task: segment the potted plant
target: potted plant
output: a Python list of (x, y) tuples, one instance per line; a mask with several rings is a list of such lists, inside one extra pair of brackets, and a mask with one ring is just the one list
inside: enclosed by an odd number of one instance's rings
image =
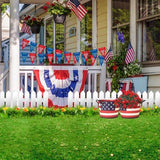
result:
[(47, 1), (45, 6), (43, 6), (43, 10), (44, 8), (45, 12), (49, 12), (52, 16), (53, 14), (53, 16), (55, 23), (62, 24), (63, 24), (65, 20), (67, 15), (71, 15), (71, 11), (69, 6), (67, 4), (67, 0), (64, 0), (60, 2), (54, 0), (52, 3), (48, 2)]
[(120, 111), (121, 117), (126, 118), (135, 118), (139, 117), (141, 103), (144, 101), (138, 96), (138, 94), (132, 91), (123, 91), (121, 95), (120, 94), (119, 98), (116, 99), (114, 103), (116, 105), (114, 106), (120, 107)]
[(29, 27), (30, 25), (31, 30), (33, 34), (36, 34), (40, 32), (41, 25), (45, 24), (44, 23), (42, 18), (28, 15), (24, 17), (24, 23), (26, 23)]
[(116, 99), (111, 100), (103, 99), (99, 100), (101, 99), (97, 100), (98, 106), (99, 104), (99, 109), (100, 117), (105, 118), (116, 118), (118, 117), (119, 107), (120, 106), (115, 106), (114, 102), (115, 102)]

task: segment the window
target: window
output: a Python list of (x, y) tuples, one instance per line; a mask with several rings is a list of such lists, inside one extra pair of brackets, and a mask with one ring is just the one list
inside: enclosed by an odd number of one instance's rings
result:
[[(113, 38), (112, 40), (113, 46), (112, 46), (114, 54), (118, 54), (120, 52), (121, 48), (121, 47), (126, 48), (128, 47), (129, 41), (129, 29), (130, 13), (130, 0), (113, 0), (112, 3), (112, 26)], [(118, 34), (122, 34), (121, 33), (123, 34), (125, 43), (122, 46), (118, 41)]]
[(138, 3), (138, 11), (137, 15), (138, 19), (137, 18), (138, 34), (138, 41), (137, 45), (139, 49), (138, 51), (138, 55), (139, 54), (143, 53), (141, 57), (141, 58), (143, 62), (148, 61), (156, 61), (160, 60), (160, 0), (139, 0)]
[(80, 41), (81, 39), (80, 46), (80, 50), (83, 51), (91, 50), (92, 48), (92, 1), (90, 1), (88, 2), (84, 4), (83, 4), (85, 8), (86, 8), (88, 12), (86, 16), (81, 20), (80, 25)]
[(54, 23), (53, 18), (50, 18), (46, 20), (46, 46), (51, 48), (58, 49), (64, 51), (64, 24), (55, 24), (55, 47), (53, 46), (54, 36), (53, 30), (54, 28), (53, 29)]

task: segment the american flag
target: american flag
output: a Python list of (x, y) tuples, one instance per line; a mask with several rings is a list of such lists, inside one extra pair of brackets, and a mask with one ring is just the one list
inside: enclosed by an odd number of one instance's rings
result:
[(121, 106), (120, 111), (121, 117), (126, 118), (135, 118), (139, 117), (140, 109), (140, 103), (139, 105), (138, 103), (137, 108), (122, 108)]
[(128, 48), (126, 55), (125, 62), (127, 64), (131, 62), (133, 62), (134, 58), (135, 58), (135, 54), (131, 44), (130, 42)]
[(151, 51), (149, 56), (151, 57), (149, 57), (151, 61), (155, 61), (156, 60), (156, 56), (154, 46)]
[(22, 26), (21, 31), (30, 35), (31, 35), (30, 27), (25, 23), (23, 23)]
[(66, 3), (71, 7), (72, 12), (73, 11), (80, 21), (81, 21), (83, 17), (87, 14), (87, 11), (83, 5), (81, 4), (80, 3), (78, 0), (70, 0)]
[(110, 46), (110, 48), (105, 56), (105, 58), (104, 58), (107, 63), (113, 56), (113, 52), (111, 48)]
[(100, 117), (105, 118), (116, 118), (118, 116), (119, 108), (117, 107), (115, 107), (114, 102), (116, 100), (98, 100), (100, 113)]

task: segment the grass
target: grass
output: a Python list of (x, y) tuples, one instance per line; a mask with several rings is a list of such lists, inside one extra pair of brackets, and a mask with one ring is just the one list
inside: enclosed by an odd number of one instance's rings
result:
[(95, 160), (106, 160), (110, 159), (119, 160), (156, 160), (160, 159), (160, 116), (148, 115), (142, 115), (136, 119), (124, 119), (119, 116), (118, 118), (114, 119), (104, 119), (99, 117), (98, 115), (89, 117), (79, 116), (69, 116), (65, 116), (55, 117), (43, 117), (39, 116), (31, 117), (7, 118), (0, 118), (0, 160), (47, 160)]

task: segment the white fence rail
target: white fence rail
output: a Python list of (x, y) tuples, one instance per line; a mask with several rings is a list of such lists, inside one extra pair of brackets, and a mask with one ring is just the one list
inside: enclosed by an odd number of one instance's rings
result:
[[(0, 92), (0, 107), (3, 106), (12, 107), (16, 106), (21, 108), (24, 107), (29, 107), (27, 106), (33, 107), (42, 105), (47, 107), (48, 105), (48, 93), (46, 92), (43, 93), (43, 97), (41, 91), (37, 92), (37, 95), (33, 90), (31, 93), (27, 92), (26, 91), (24, 95), (22, 91), (18, 92), (14, 92), (12, 93), (9, 91), (8, 90), (5, 94), (2, 90), (2, 92)], [(86, 94), (84, 91), (82, 91), (79, 97), (79, 92), (72, 93), (74, 92), (69, 92), (68, 97), (68, 106), (71, 107), (80, 105), (86, 107), (92, 107), (90, 106), (98, 107), (98, 105), (96, 101), (98, 99), (116, 99), (116, 97), (120, 96), (122, 92), (118, 92), (118, 94), (115, 92), (109, 93), (111, 92), (104, 92), (102, 91), (98, 93), (96, 91), (92, 93), (89, 90)], [(160, 92), (153, 93), (152, 91), (148, 93), (146, 92), (141, 93), (139, 91), (138, 94), (143, 100), (145, 100), (142, 104), (143, 107), (152, 107), (155, 105), (159, 107), (160, 107)]]
[[(98, 99), (116, 99), (116, 97), (119, 97), (122, 93), (121, 91), (117, 93), (115, 92), (109, 93), (111, 92), (104, 92), (102, 91), (98, 93), (97, 91), (93, 92), (93, 95), (89, 90), (87, 93), (83, 92), (81, 92), (80, 97), (79, 99), (79, 94), (80, 93), (76, 92), (75, 93), (69, 92), (68, 97), (68, 105), (69, 107), (81, 105), (82, 106), (88, 107), (95, 106), (93, 107), (98, 107), (98, 105), (96, 101)], [(160, 107), (160, 92), (153, 93), (152, 91), (148, 93), (146, 92), (142, 92), (144, 93), (137, 92), (140, 97), (144, 100), (145, 100), (142, 104), (143, 107), (153, 107), (155, 105), (159, 107)]]
[(42, 92), (37, 92), (37, 95), (33, 90), (30, 95), (29, 92), (25, 92), (25, 93), (24, 95), (22, 91), (18, 92), (13, 92), (7, 91), (6, 94), (2, 91), (1, 93), (0, 91), (0, 107), (3, 106), (12, 107), (16, 106), (21, 108), (31, 106), (29, 107), (41, 106), (39, 105), (48, 106), (48, 92), (44, 92), (42, 97)]

